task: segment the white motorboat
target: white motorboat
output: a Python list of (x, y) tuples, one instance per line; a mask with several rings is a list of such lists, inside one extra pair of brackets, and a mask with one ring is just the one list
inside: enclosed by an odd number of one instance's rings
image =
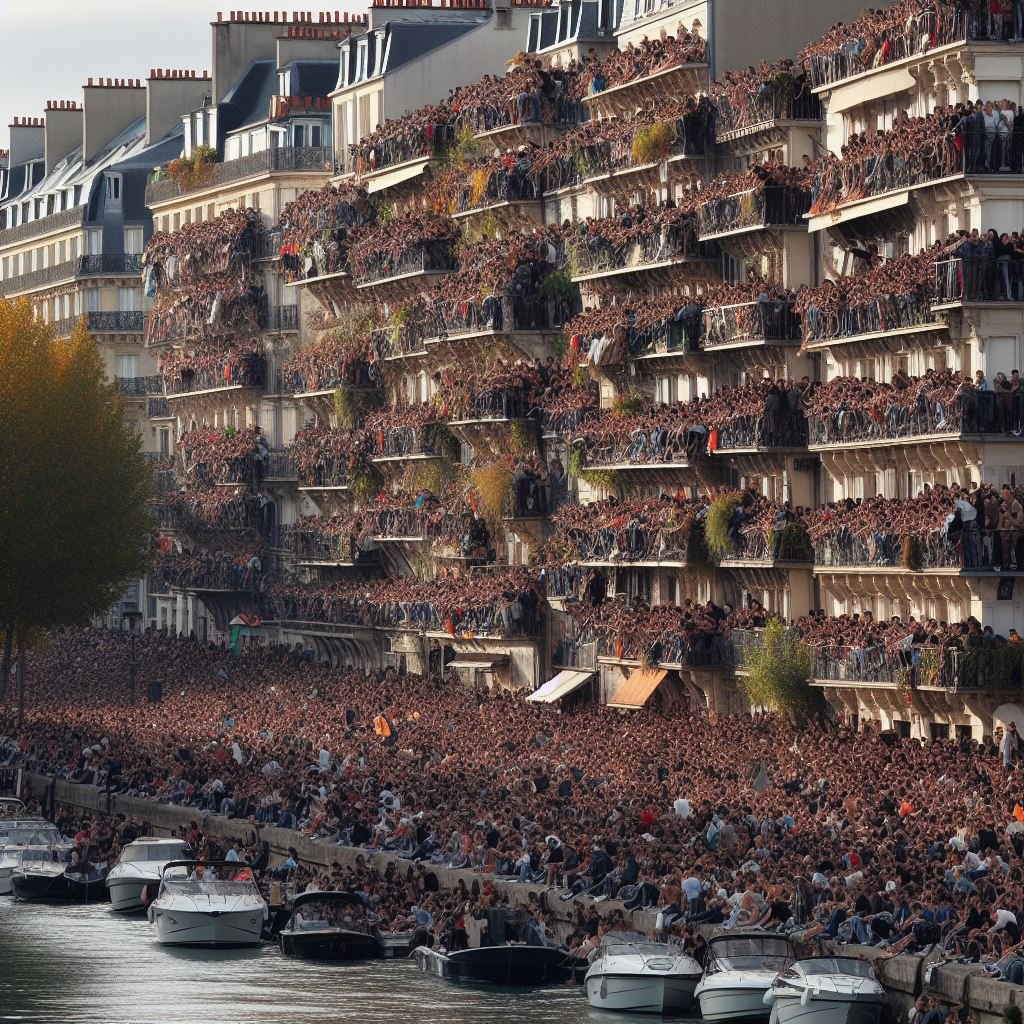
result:
[(877, 980), (870, 964), (861, 959), (840, 956), (806, 958), (792, 962), (776, 979), (764, 997), (765, 1004), (771, 1008), (771, 1021), (776, 1024), (877, 1024), (888, 999), (884, 988)]
[(170, 862), (186, 860), (192, 856), (191, 848), (183, 840), (149, 837), (141, 837), (129, 844), (123, 849), (117, 862), (108, 873), (105, 883), (109, 892), (113, 909), (117, 911), (134, 911), (144, 909), (155, 897), (159, 888), (163, 867)]
[(0, 895), (9, 895), (11, 891), (11, 880), (13, 872), (20, 864), (22, 850), (31, 847), (45, 847), (58, 850), (64, 854), (74, 845), (64, 840), (56, 826), (42, 818), (5, 818), (0, 821)]
[(602, 1009), (645, 1013), (661, 1013), (691, 1010), (695, 1005), (695, 988), (702, 974), (701, 966), (680, 948), (642, 939), (631, 941), (628, 937), (610, 934), (605, 936), (586, 975), (585, 982), (588, 1001), (591, 1006)]
[(158, 942), (165, 945), (216, 947), (258, 945), (261, 940), (262, 929), (269, 916), (269, 908), (258, 889), (251, 869), (241, 862), (181, 861), (165, 864), (157, 897), (150, 905), (147, 912), (150, 923), (156, 928)]
[(792, 945), (786, 937), (767, 931), (717, 935), (709, 941), (703, 975), (696, 988), (701, 1016), (709, 1022), (740, 1020), (768, 1019), (772, 1010), (764, 1003), (764, 996), (778, 975), (794, 958)]
[(17, 797), (0, 797), (0, 819), (19, 817), (28, 817), (28, 811), (25, 803)]

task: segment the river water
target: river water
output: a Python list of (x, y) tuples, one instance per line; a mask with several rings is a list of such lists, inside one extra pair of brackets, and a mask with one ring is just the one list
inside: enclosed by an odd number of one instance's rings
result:
[(19, 903), (0, 896), (0, 1021), (51, 1022), (58, 1024), (371, 1024), (616, 1024), (637, 1023), (641, 1018), (590, 1009), (581, 988), (556, 987), (515, 991), (453, 983), (422, 975), (412, 961), (374, 961), (351, 964), (320, 964), (284, 957), (275, 946), (226, 951), (169, 949), (156, 944), (146, 917), (114, 914), (108, 905), (73, 906)]

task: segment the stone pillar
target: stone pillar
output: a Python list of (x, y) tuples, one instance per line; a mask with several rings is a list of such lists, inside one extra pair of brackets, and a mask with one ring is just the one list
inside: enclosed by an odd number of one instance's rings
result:
[(175, 627), (178, 635), (187, 635), (186, 595), (180, 591), (176, 596), (176, 614)]

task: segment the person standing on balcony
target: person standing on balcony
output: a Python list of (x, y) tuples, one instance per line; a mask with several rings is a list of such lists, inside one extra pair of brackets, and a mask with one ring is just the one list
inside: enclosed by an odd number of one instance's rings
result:
[(973, 490), (973, 485), (967, 490), (961, 488), (959, 496), (955, 503), (956, 509), (960, 512), (963, 525), (963, 558), (965, 567), (973, 567), (978, 564), (979, 550), (979, 533), (978, 514), (974, 504), (970, 501), (968, 496), (969, 490)]

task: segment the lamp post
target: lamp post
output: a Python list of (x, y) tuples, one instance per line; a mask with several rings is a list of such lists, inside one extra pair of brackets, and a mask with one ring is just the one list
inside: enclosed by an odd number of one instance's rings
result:
[(140, 624), (143, 616), (139, 610), (122, 611), (122, 629), (127, 621), (130, 638), (129, 659), (128, 663), (130, 691), (130, 702), (134, 706), (136, 697), (136, 679), (138, 663), (136, 656), (136, 626)]

